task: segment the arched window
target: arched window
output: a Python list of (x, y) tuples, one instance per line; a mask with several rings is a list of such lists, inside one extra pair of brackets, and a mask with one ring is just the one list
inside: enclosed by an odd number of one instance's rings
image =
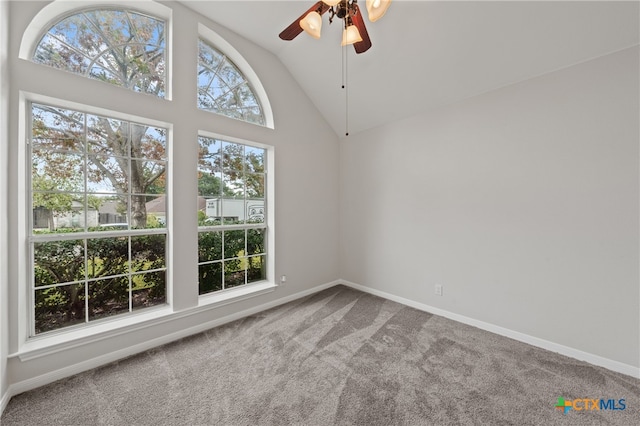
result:
[[(273, 129), (273, 114), (266, 92), (255, 72), (238, 51), (215, 32), (198, 23), (198, 33), (179, 29), (178, 45), (199, 43), (199, 79), (188, 95), (201, 101), (188, 106), (171, 101), (172, 79), (189, 79), (187, 66), (171, 71), (172, 49), (176, 21), (172, 7), (153, 1), (106, 0), (102, 6), (96, 0), (50, 1), (32, 20), (24, 32), (18, 55), (32, 73), (13, 77), (21, 94), (23, 132), (21, 154), (26, 158), (20, 179), (19, 203), (29, 212), (20, 223), (25, 238), (19, 239), (27, 271), (20, 303), (23, 321), (19, 326), (20, 343), (29, 346), (31, 337), (55, 342), (64, 330), (66, 340), (94, 333), (84, 326), (94, 326), (97, 333), (172, 314), (175, 305), (193, 307), (211, 305), (274, 290), (273, 232), (272, 191), (273, 147), (233, 134), (246, 126), (241, 122), (224, 136), (210, 130), (210, 116), (194, 114), (203, 109)], [(194, 210), (179, 209), (174, 198), (196, 163), (174, 160), (174, 132), (198, 134), (199, 145), (184, 142), (180, 147), (198, 157), (198, 237), (183, 232)], [(183, 295), (192, 293), (193, 280), (172, 279), (193, 274), (193, 264), (178, 261), (181, 255), (169, 256), (173, 244), (198, 247), (199, 301)], [(95, 81), (102, 81), (139, 93), (151, 94), (168, 101), (159, 103), (154, 96), (97, 96), (91, 88), (103, 94), (112, 89)], [(31, 88), (30, 81), (43, 79), (51, 84)], [(181, 18), (192, 15), (180, 7)], [(56, 90), (62, 85), (69, 92)], [(72, 72), (66, 76), (56, 70)], [(136, 98), (134, 107), (127, 101)], [(175, 238), (168, 238), (172, 228)]]
[(245, 77), (231, 60), (219, 51), (201, 39), (199, 43), (198, 70), (198, 107), (204, 110), (256, 124), (265, 126), (265, 119), (262, 108), (251, 86)]
[(166, 70), (165, 43), (166, 23), (161, 20), (129, 10), (117, 9), (93, 9), (76, 13), (59, 21), (48, 29), (37, 45), (32, 58), (34, 62), (43, 64), (106, 82), (138, 92), (152, 94), (164, 99), (166, 87)]

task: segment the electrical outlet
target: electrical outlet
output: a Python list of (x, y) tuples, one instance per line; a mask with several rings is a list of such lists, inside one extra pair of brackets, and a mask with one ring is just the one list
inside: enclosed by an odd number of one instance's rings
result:
[(282, 275), (281, 278), (280, 283), (282, 284), (286, 283), (287, 278), (286, 275)]
[(436, 284), (435, 287), (435, 294), (439, 296), (442, 296), (443, 294), (443, 286), (439, 284)]

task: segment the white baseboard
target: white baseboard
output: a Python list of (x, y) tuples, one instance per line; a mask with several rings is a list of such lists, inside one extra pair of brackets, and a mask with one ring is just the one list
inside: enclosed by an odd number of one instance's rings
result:
[(11, 387), (9, 387), (9, 389), (4, 393), (0, 399), (0, 416), (1, 416), (9, 402), (13, 394), (11, 391)]
[(358, 290), (393, 301), (427, 312), (437, 315), (487, 331), (500, 335), (547, 350), (579, 360), (636, 378), (640, 378), (640, 368), (579, 350), (495, 325), (457, 314), (385, 292), (344, 280), (339, 280), (339, 283)]
[(19, 382), (10, 385), (8, 391), (3, 395), (0, 416), (12, 396), (40, 387), (61, 379), (75, 375), (136, 354), (207, 330), (278, 306), (315, 293), (331, 287), (341, 283), (340, 280), (324, 284), (242, 311), (204, 323), (167, 335), (97, 357), (35, 377)]

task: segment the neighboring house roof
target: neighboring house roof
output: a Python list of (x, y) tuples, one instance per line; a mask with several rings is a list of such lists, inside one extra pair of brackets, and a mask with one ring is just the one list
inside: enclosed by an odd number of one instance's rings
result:
[(100, 214), (101, 213), (112, 214), (116, 215), (121, 213), (117, 210), (117, 209), (120, 202), (117, 200), (105, 200), (101, 205), (99, 209)]
[(146, 203), (146, 209), (147, 213), (166, 213), (166, 196), (162, 195)]

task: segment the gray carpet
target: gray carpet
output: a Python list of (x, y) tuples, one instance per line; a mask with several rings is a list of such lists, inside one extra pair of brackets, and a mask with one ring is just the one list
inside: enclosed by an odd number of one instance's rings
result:
[[(640, 417), (640, 381), (635, 379), (342, 286), (335, 287), (261, 313), (11, 398), (1, 420), (2, 425), (429, 425), (516, 425), (595, 424), (638, 425)], [(580, 398), (626, 399), (626, 410), (562, 411), (555, 408), (559, 396), (569, 400)]]

